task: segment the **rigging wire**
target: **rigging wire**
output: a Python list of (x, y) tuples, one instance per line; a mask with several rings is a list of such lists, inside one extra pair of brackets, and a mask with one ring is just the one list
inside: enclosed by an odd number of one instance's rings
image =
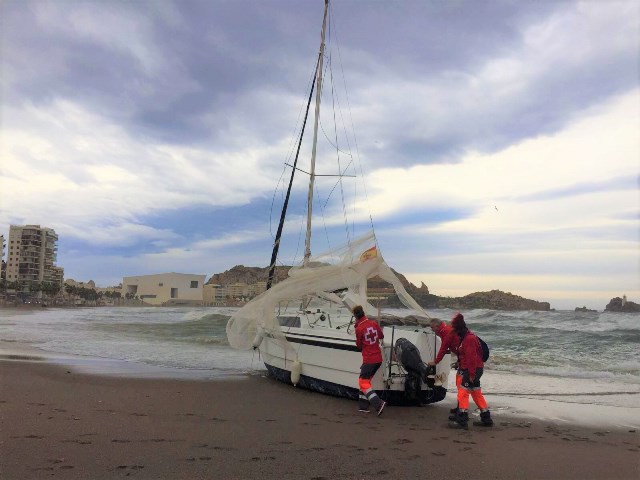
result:
[[(347, 109), (349, 113), (349, 119), (351, 123), (351, 126), (354, 142), (356, 156), (361, 175), (369, 217), (371, 228), (374, 234), (374, 238), (376, 238), (375, 231), (369, 201), (368, 193), (365, 180), (364, 182), (364, 170), (362, 166), (362, 162), (360, 157), (353, 119), (346, 82), (339, 44), (337, 41), (338, 62), (341, 70), (347, 105)], [(330, 18), (333, 19), (333, 11), (330, 9)], [(338, 37), (337, 32), (334, 32), (334, 36)], [(335, 22), (331, 21), (332, 25)]]
[[(302, 134), (302, 129), (298, 133), (301, 116), (305, 106), (305, 102), (303, 102), (299, 111), (295, 127), (293, 133), (296, 135), (292, 137), (288, 152), (283, 166), (283, 170), (274, 190), (270, 210), (269, 224), (271, 237), (275, 240), (275, 236), (273, 232), (273, 211), (275, 204), (275, 199), (279, 189), (281, 181), (284, 184), (283, 178), (291, 158), (293, 154), (295, 145), (297, 144)], [(309, 90), (311, 84), (315, 82), (316, 69), (314, 69), (310, 78), (307, 84), (306, 92)], [(284, 189), (281, 193), (281, 198), (284, 198)]]
[[(342, 172), (340, 157), (340, 150), (338, 147), (338, 140), (335, 107), (335, 100), (336, 96), (334, 86), (333, 75), (332, 60), (331, 49), (330, 51), (329, 59), (330, 69), (331, 88), (332, 100), (332, 104), (336, 149), (339, 172)], [(349, 231), (348, 219), (347, 214), (342, 174), (339, 177), (340, 190), (342, 202), (343, 212), (345, 223), (348, 244), (351, 245), (351, 237)]]
[[(317, 185), (315, 186), (316, 190), (316, 195), (320, 209), (321, 213), (321, 218), (322, 218), (325, 235), (327, 240), (328, 248), (330, 250), (332, 249), (331, 244), (329, 237), (324, 210), (322, 203), (320, 200), (320, 194)], [(326, 207), (326, 202), (325, 205)]]

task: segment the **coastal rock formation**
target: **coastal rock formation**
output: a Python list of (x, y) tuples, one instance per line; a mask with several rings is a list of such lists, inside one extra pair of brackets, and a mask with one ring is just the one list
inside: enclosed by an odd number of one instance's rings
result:
[(508, 292), (506, 293), (499, 290), (492, 290), (488, 292), (478, 292), (472, 293), (463, 297), (453, 298), (442, 298), (438, 306), (457, 309), (469, 309), (480, 308), (498, 310), (529, 310), (550, 311), (550, 304), (547, 302), (541, 302), (521, 297)]
[(628, 301), (623, 301), (623, 298), (617, 297), (611, 299), (605, 308), (605, 312), (618, 312), (633, 313), (640, 312), (640, 305), (634, 302)]
[(585, 306), (581, 307), (577, 307), (575, 308), (575, 312), (588, 312), (597, 313), (597, 310), (589, 309)]
[[(240, 283), (245, 283), (249, 285), (266, 281), (268, 277), (269, 267), (246, 267), (242, 265), (237, 265), (222, 273), (217, 273), (212, 275), (207, 284), (216, 284), (225, 286)], [(291, 267), (289, 266), (276, 266), (275, 277), (276, 281), (281, 281), (287, 278), (287, 273)]]
[[(498, 290), (493, 290), (488, 292), (477, 292), (461, 297), (442, 297), (431, 294), (422, 294), (419, 292), (411, 292), (417, 302), (424, 308), (478, 309), (507, 310), (526, 310), (549, 311), (551, 305), (547, 302), (541, 302), (525, 298)], [(383, 306), (394, 308), (398, 308), (403, 306), (395, 295), (388, 298)]]
[[(461, 297), (443, 297), (430, 293), (428, 286), (423, 283), (418, 287), (407, 280), (405, 276), (392, 269), (410, 295), (424, 308), (476, 309), (480, 308), (498, 310), (531, 310), (550, 311), (550, 304), (546, 302), (540, 302), (497, 290), (486, 292), (477, 292)], [(267, 281), (268, 267), (246, 267), (242, 265), (238, 265), (226, 271), (212, 275), (207, 284), (218, 284), (224, 286), (240, 283), (250, 284)], [(402, 308), (402, 305), (390, 284), (377, 277), (368, 280), (368, 290), (371, 297), (376, 299), (371, 302), (377, 306), (391, 308)], [(276, 281), (281, 281), (285, 279), (290, 266), (281, 266), (276, 268)]]

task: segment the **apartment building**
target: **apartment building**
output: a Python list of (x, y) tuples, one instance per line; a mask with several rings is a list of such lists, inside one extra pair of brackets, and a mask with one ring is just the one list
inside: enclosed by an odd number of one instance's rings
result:
[(261, 294), (265, 292), (266, 290), (266, 286), (267, 282), (265, 281), (260, 281), (262, 282), (257, 282), (248, 286), (248, 289), (249, 297), (252, 298)]
[(6, 278), (8, 282), (22, 282), (24, 291), (29, 291), (31, 283), (40, 282), (63, 283), (64, 272), (62, 268), (55, 265), (57, 258), (57, 245), (58, 237), (54, 230), (38, 225), (27, 225), (21, 226), (11, 225), (7, 245)]
[(227, 288), (217, 284), (205, 284), (203, 287), (203, 304), (207, 306), (216, 305), (225, 305), (226, 303), (228, 292)]
[(243, 282), (237, 282), (227, 286), (228, 295), (233, 298), (247, 298), (249, 295), (249, 285)]
[(146, 275), (127, 277), (123, 277), (122, 290), (122, 295), (132, 295), (137, 297), (147, 303), (153, 305), (201, 305), (203, 302), (203, 287), (206, 275), (171, 273), (165, 273), (163, 274)]

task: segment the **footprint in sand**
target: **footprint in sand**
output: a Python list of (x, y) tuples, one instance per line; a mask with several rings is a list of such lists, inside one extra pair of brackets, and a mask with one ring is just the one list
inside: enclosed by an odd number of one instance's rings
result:
[(399, 444), (405, 444), (412, 443), (414, 442), (410, 440), (405, 438), (399, 438), (401, 439), (397, 439), (394, 443)]
[(92, 444), (92, 442), (90, 441), (84, 441), (76, 439), (71, 439), (73, 440), (62, 440), (63, 443), (75, 443), (81, 445), (85, 445)]

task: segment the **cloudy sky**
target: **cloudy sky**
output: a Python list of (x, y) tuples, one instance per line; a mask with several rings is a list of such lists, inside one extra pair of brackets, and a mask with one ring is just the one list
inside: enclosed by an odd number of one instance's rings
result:
[[(630, 0), (519, 2), (333, 0), (330, 17), (320, 124), (317, 174), (333, 175), (341, 171), (359, 178), (320, 177), (317, 183), (312, 252), (319, 253), (369, 229), (371, 219), (386, 262), (416, 283), (425, 282), (433, 293), (454, 296), (496, 288), (570, 309), (581, 305), (602, 310), (610, 298), (624, 294), (640, 303), (640, 85), (639, 81), (640, 3)], [(1, 118), (0, 141), (0, 232), (7, 236), (10, 224), (39, 224), (54, 228), (60, 237), (58, 262), (67, 277), (106, 285), (119, 283), (123, 276), (171, 271), (211, 275), (238, 265), (267, 266), (286, 181), (318, 51), (323, 2), (319, 0), (44, 1), (10, 0), (0, 3)], [(301, 173), (295, 181), (281, 262), (301, 259), (307, 180)], [(309, 170), (311, 121), (300, 154), (300, 168)]]

